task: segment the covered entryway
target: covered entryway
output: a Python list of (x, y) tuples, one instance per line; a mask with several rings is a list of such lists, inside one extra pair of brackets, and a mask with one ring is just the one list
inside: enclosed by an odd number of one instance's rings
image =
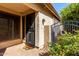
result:
[(33, 48), (35, 45), (35, 13), (33, 13), (26, 16), (26, 42), (27, 44), (32, 46)]
[[(31, 30), (35, 28), (33, 27), (30, 28), (31, 25), (32, 27), (33, 22), (32, 24), (33, 20), (31, 20), (35, 18), (29, 14), (31, 14), (35, 12), (32, 8), (29, 7), (25, 4), (17, 3), (19, 4), (15, 3), (11, 4), (13, 3), (8, 4), (6, 3), (4, 4), (0, 4), (0, 49), (3, 48), (4, 48), (17, 44), (22, 42), (22, 38), (23, 40), (27, 35), (28, 38), (27, 42), (32, 42), (34, 47), (34, 40), (36, 39), (32, 38), (35, 36), (33, 36), (34, 30), (33, 33)], [(32, 36), (31, 34), (26, 35), (28, 34), (25, 34), (28, 32), (32, 32)], [(24, 20), (23, 18), (24, 16)], [(33, 39), (30, 39), (31, 38)]]

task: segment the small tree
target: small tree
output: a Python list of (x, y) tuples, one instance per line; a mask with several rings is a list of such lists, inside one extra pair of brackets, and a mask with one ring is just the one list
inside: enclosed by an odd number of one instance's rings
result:
[(79, 3), (73, 3), (71, 4), (70, 4), (65, 8), (62, 9), (60, 13), (62, 20), (63, 21), (64, 21), (68, 20), (66, 21), (71, 20), (79, 20)]
[[(73, 3), (71, 4), (70, 4), (66, 7), (62, 9), (60, 13), (62, 21), (64, 25), (64, 27), (66, 30), (66, 31), (73, 33), (75, 29), (76, 30), (78, 30), (74, 28), (73, 30), (72, 27), (74, 27), (73, 24), (76, 25), (74, 24), (78, 25), (77, 24), (79, 21), (79, 3)], [(76, 21), (77, 21), (76, 23), (75, 20)], [(72, 21), (73, 21), (73, 22), (72, 23)], [(66, 25), (67, 25), (67, 26), (66, 27)], [(68, 30), (69, 30), (70, 31), (68, 31)]]

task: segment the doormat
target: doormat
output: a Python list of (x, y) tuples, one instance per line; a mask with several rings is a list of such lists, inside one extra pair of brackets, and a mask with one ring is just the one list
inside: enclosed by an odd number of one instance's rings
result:
[(23, 48), (26, 50), (33, 49), (33, 46), (31, 45), (25, 45)]

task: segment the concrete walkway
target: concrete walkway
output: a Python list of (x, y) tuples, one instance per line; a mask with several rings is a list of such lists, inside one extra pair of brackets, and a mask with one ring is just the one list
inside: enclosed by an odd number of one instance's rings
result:
[(23, 48), (25, 46), (23, 42), (22, 44), (17, 45), (7, 48), (4, 53), (3, 56), (39, 56), (39, 53), (42, 51), (36, 48), (34, 48), (26, 50)]

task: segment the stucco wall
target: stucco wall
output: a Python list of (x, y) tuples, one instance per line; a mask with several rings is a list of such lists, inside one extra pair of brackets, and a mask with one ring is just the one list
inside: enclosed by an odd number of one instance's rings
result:
[(61, 34), (62, 30), (61, 26), (61, 22), (56, 19), (54, 19), (54, 24), (52, 24), (52, 29), (51, 27), (52, 31), (52, 42), (56, 42), (58, 34)]
[[(51, 26), (54, 22), (54, 21), (51, 17), (47, 16), (44, 14), (40, 12), (39, 13), (39, 41), (38, 45), (40, 49), (44, 47), (44, 26), (48, 25), (49, 27), (49, 42), (51, 39)], [(43, 18), (45, 20), (44, 25), (42, 22)]]
[(35, 14), (35, 46), (38, 47), (39, 47), (39, 13), (37, 11)]

